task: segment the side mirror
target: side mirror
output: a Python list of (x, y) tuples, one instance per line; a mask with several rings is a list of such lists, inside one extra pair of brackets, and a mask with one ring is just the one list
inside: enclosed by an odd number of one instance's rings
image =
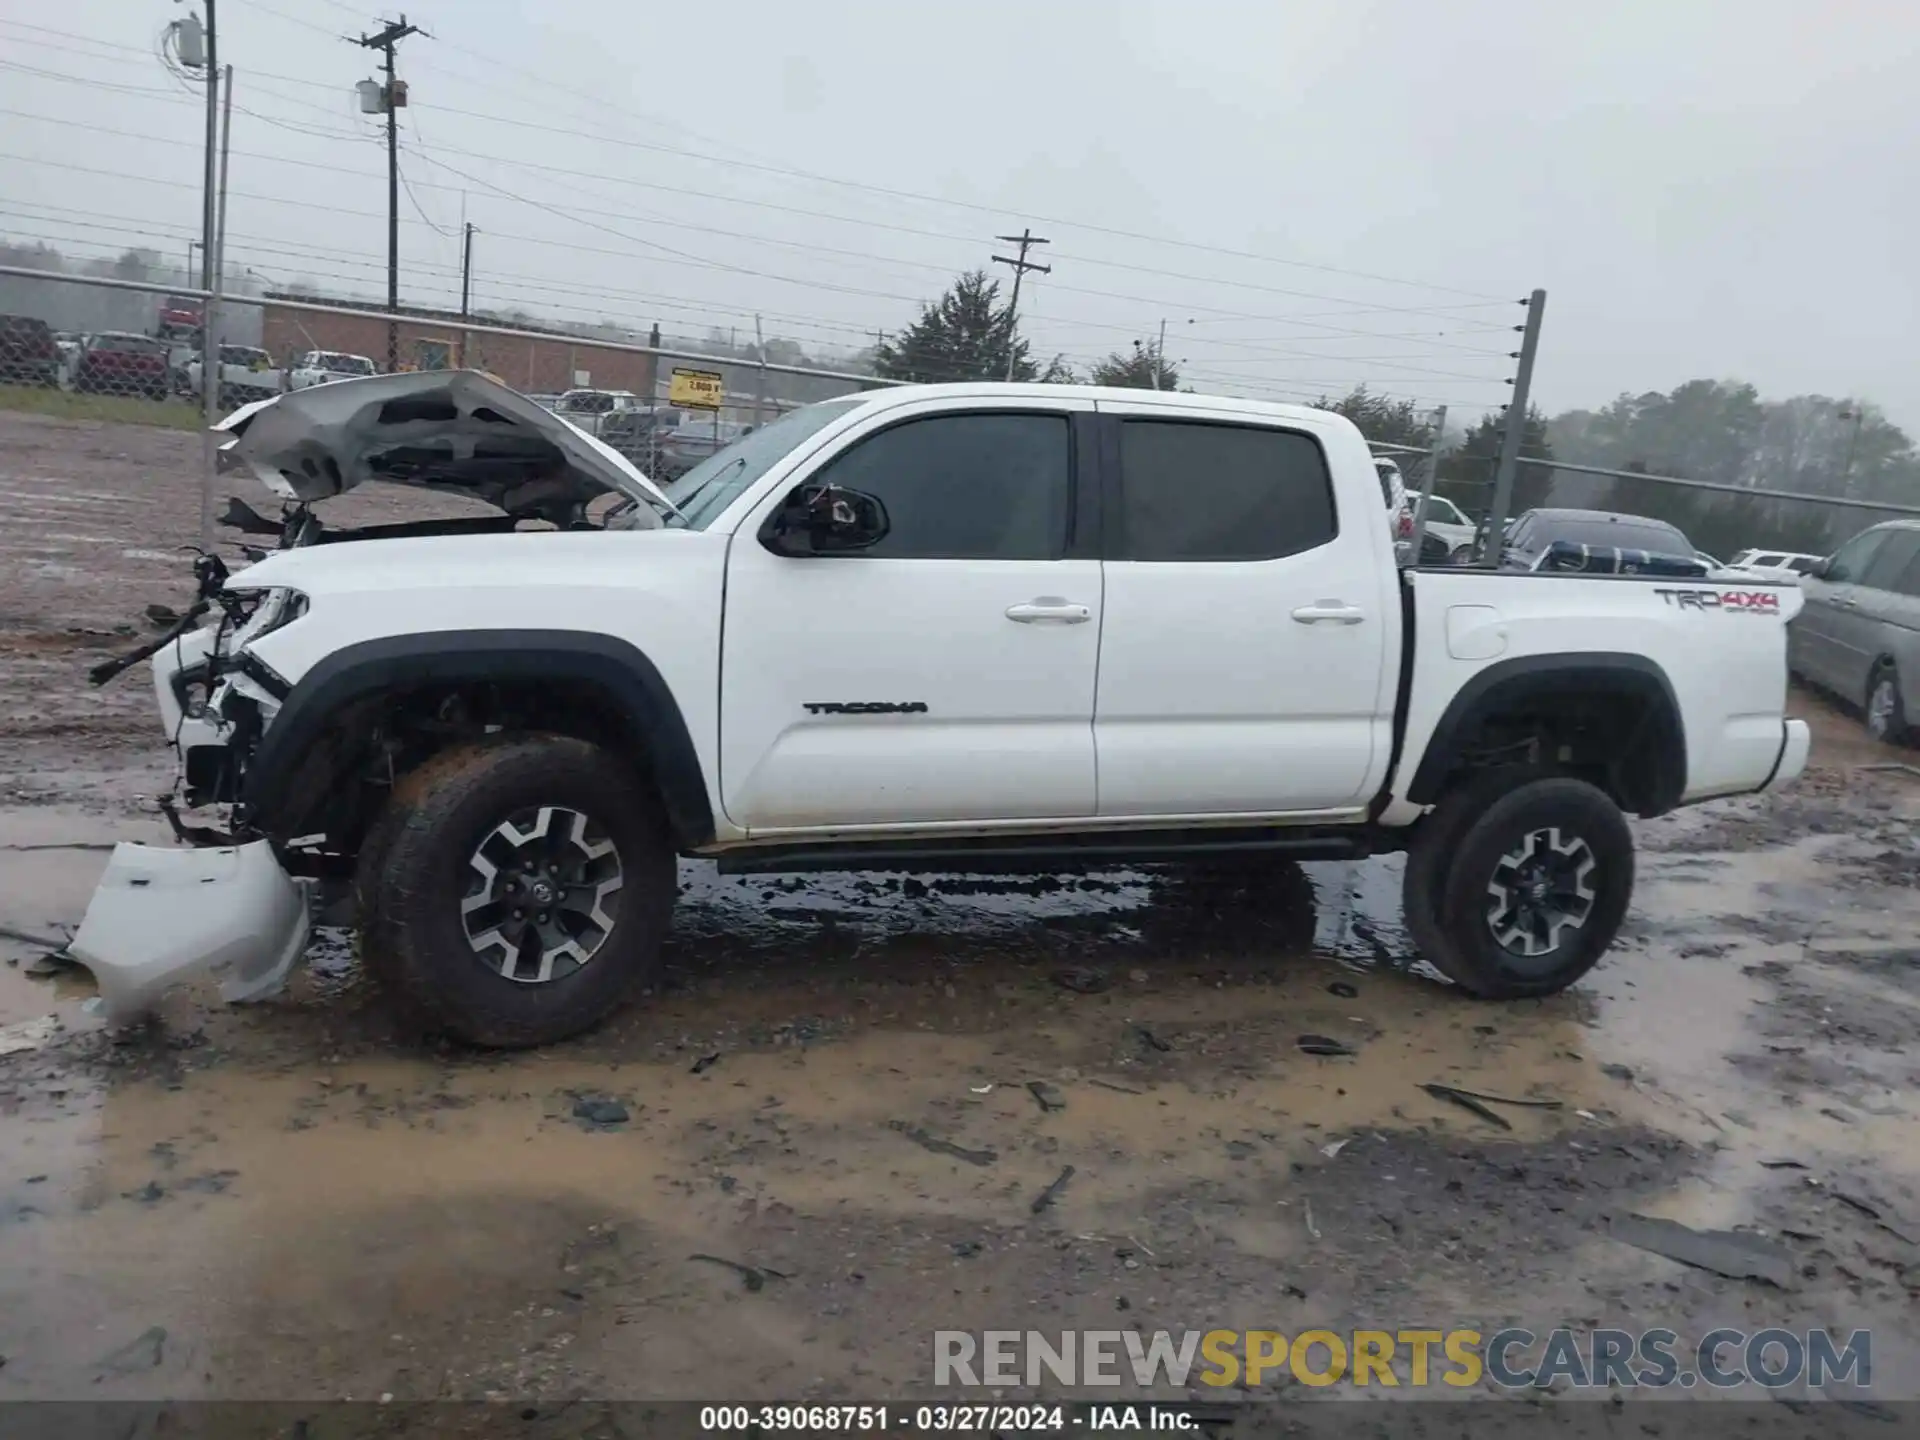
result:
[(1808, 572), (1810, 576), (1824, 581), (1830, 578), (1832, 566), (1831, 557), (1819, 559)]
[(818, 555), (854, 552), (871, 547), (889, 534), (890, 521), (883, 503), (872, 495), (832, 485), (803, 485), (792, 491), (762, 530), (761, 541), (775, 553), (792, 556)]

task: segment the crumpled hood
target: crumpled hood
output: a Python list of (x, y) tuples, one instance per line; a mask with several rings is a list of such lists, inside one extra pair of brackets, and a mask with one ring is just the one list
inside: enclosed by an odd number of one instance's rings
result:
[(371, 479), (479, 498), (510, 514), (568, 523), (601, 494), (616, 493), (640, 502), (640, 514), (660, 524), (655, 505), (667, 503), (656, 485), (611, 447), (519, 393), (474, 370), (401, 373), (336, 381), (242, 406), (212, 427), (227, 438), (221, 443), (222, 468), (245, 468), (281, 497), (308, 503), (341, 494)]

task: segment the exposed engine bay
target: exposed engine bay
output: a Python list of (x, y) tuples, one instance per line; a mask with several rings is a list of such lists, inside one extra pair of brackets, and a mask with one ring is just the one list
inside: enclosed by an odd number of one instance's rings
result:
[[(560, 530), (657, 526), (664, 496), (620, 453), (504, 385), (469, 370), (376, 376), (304, 389), (241, 407), (213, 427), (223, 438), (218, 457), (222, 474), (249, 473), (284, 502), (277, 520), (234, 495), (218, 520), (227, 528), (276, 543), (246, 547), (250, 554), (349, 540), (505, 533), (533, 523)], [(313, 506), (369, 481), (397, 484), (482, 501), (500, 514), (334, 530), (323, 523)], [(620, 498), (595, 523), (588, 506), (611, 493)]]

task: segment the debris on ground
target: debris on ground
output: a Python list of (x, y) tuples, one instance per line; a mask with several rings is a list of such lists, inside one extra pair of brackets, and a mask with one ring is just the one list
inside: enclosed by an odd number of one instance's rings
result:
[(1103, 971), (1092, 967), (1072, 966), (1054, 971), (1051, 976), (1053, 983), (1072, 992), (1083, 994), (1096, 994), (1107, 990), (1111, 983), (1109, 976)]
[(67, 943), (58, 938), (23, 930), (7, 925), (0, 925), (0, 937), (50, 951), (63, 951)]
[(953, 1243), (950, 1248), (956, 1257), (963, 1258), (971, 1258), (981, 1254), (984, 1248), (983, 1244), (978, 1241), (968, 1240)]
[(998, 1161), (997, 1153), (991, 1149), (973, 1150), (934, 1136), (921, 1127), (911, 1126), (901, 1121), (890, 1121), (889, 1126), (910, 1140), (933, 1153), (944, 1155), (978, 1166), (985, 1166)]
[(167, 1332), (163, 1326), (153, 1326), (131, 1341), (102, 1358), (97, 1365), (103, 1374), (129, 1375), (156, 1368), (162, 1363)]
[(1557, 1100), (1543, 1100), (1496, 1096), (1435, 1082), (1425, 1082), (1419, 1087), (1436, 1098), (1444, 1100), (1470, 1112), (1504, 1130), (1512, 1130), (1511, 1124), (1489, 1106), (1496, 1105), (1543, 1109), (1562, 1109), (1565, 1103)]
[(1349, 982), (1337, 980), (1332, 982), (1327, 986), (1327, 990), (1336, 997), (1346, 999), (1353, 999), (1358, 997), (1359, 993), (1358, 988)]
[(1046, 1081), (1028, 1081), (1027, 1088), (1045, 1114), (1064, 1110), (1066, 1106), (1065, 1096), (1059, 1088)]
[(1334, 1038), (1315, 1034), (1302, 1034), (1296, 1040), (1297, 1049), (1308, 1055), (1322, 1057), (1353, 1057), (1358, 1053), (1354, 1048)]
[(1165, 1053), (1171, 1052), (1174, 1048), (1171, 1043), (1161, 1038), (1148, 1028), (1144, 1026), (1135, 1026), (1135, 1033), (1148, 1047), (1158, 1052)]
[(1351, 1141), (1342, 1138), (1320, 1148), (1322, 1155), (1329, 1159), (1337, 1158), (1340, 1153)]
[(704, 1073), (718, 1063), (721, 1057), (719, 1051), (702, 1056), (690, 1067), (690, 1073), (697, 1075)]
[(1249, 1158), (1256, 1153), (1256, 1147), (1249, 1142), (1238, 1140), (1226, 1142), (1225, 1149), (1229, 1158), (1236, 1161)]
[(1867, 1217), (1896, 1238), (1909, 1245), (1920, 1245), (1920, 1240), (1914, 1229), (1903, 1223), (1886, 1202), (1855, 1189), (1829, 1184), (1826, 1188), (1838, 1200)]
[(59, 1032), (60, 1024), (56, 1016), (48, 1015), (6, 1026), (0, 1028), (0, 1056), (42, 1049)]
[(619, 1100), (603, 1096), (584, 1095), (576, 1098), (572, 1111), (573, 1117), (581, 1121), (588, 1127), (601, 1128), (616, 1126), (627, 1123), (630, 1118), (627, 1106)]
[(1075, 1167), (1071, 1164), (1064, 1166), (1058, 1177), (1031, 1203), (1031, 1213), (1038, 1215), (1054, 1204), (1076, 1172)]
[(1795, 1269), (1792, 1256), (1782, 1247), (1762, 1237), (1737, 1231), (1700, 1231), (1671, 1220), (1628, 1213), (1612, 1217), (1608, 1228), (1613, 1237), (1637, 1248), (1733, 1279), (1753, 1279), (1785, 1289), (1791, 1286)]
[(741, 1276), (748, 1292), (757, 1293), (763, 1290), (767, 1279), (791, 1279), (789, 1274), (764, 1267), (758, 1267), (703, 1253), (695, 1253), (688, 1257), (690, 1261), (710, 1264), (730, 1270)]
[(1132, 1095), (1144, 1095), (1144, 1091), (1115, 1082), (1096, 1078), (1088, 1081), (1089, 1084), (1120, 1093)]
[(1631, 1083), (1635, 1078), (1633, 1070), (1627, 1065), (1616, 1063), (1607, 1063), (1600, 1067), (1601, 1075), (1626, 1083)]

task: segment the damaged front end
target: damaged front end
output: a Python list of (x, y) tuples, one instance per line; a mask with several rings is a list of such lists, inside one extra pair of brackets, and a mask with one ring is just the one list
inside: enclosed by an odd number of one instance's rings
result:
[(228, 828), (186, 823), (180, 808), (223, 807), (237, 817), (247, 761), (288, 692), (288, 685), (246, 647), (305, 613), (306, 597), (288, 589), (233, 589), (219, 557), (203, 556), (195, 564), (199, 595), (164, 635), (90, 672), (93, 684), (104, 684), (142, 660), (151, 658), (156, 701), (166, 733), (181, 758), (176, 790), (158, 802), (182, 844), (172, 848), (122, 842), (115, 848), (67, 953), (94, 974), (107, 1019), (122, 1024), (146, 1013), (169, 987), (199, 975), (213, 977), (230, 1004), (261, 998), (277, 991), (305, 949), (310, 930), (310, 884), (289, 875), (270, 839), (251, 833), (243, 821)]
[[(254, 999), (275, 990), (302, 952), (321, 888), (344, 880), (370, 818), (406, 766), (449, 734), (480, 735), (513, 715), (475, 712), (460, 695), (431, 693), (400, 714), (379, 696), (352, 708), (301, 753), (269, 757), (265, 739), (292, 690), (267, 659), (309, 608), (308, 595), (266, 578), (287, 568), (231, 576), (218, 556), (203, 555), (195, 562), (196, 600), (157, 638), (91, 672), (96, 685), (150, 659), (159, 717), (180, 761), (176, 790), (160, 802), (183, 848), (117, 847), (70, 951), (95, 973), (110, 1018), (132, 1019), (174, 983), (202, 975), (215, 976), (228, 1000)], [(224, 521), (247, 535), (277, 535), (281, 551), (351, 540), (492, 533), (534, 522), (550, 530), (658, 528), (674, 506), (620, 454), (516, 392), (475, 371), (376, 376), (319, 386), (243, 406), (216, 426), (224, 469), (249, 472), (287, 506), (278, 523), (236, 499)], [(312, 507), (372, 481), (482, 501), (494, 515), (337, 530), (322, 526)], [(257, 760), (283, 781), (279, 800), (260, 800)], [(223, 823), (188, 823), (183, 810), (213, 811)], [(614, 504), (593, 523), (587, 507), (610, 497)]]

